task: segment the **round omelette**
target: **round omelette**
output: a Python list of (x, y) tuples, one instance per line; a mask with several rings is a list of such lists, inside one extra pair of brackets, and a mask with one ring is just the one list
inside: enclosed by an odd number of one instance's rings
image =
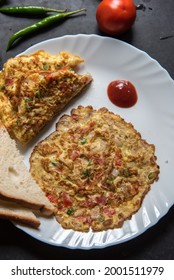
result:
[(99, 231), (121, 227), (124, 221), (131, 218), (134, 213), (138, 211), (141, 206), (144, 197), (149, 190), (152, 183), (159, 178), (159, 166), (157, 165), (155, 153), (155, 145), (147, 143), (135, 129), (132, 124), (124, 121), (120, 116), (113, 113), (104, 108), (96, 110), (91, 106), (84, 107), (80, 106), (72, 110), (70, 115), (65, 115), (61, 117), (56, 127), (56, 131), (49, 136), (35, 147), (30, 158), (30, 172), (50, 200), (55, 206), (55, 215), (58, 222), (66, 229), (71, 229), (78, 231), (86, 232), (90, 230)]

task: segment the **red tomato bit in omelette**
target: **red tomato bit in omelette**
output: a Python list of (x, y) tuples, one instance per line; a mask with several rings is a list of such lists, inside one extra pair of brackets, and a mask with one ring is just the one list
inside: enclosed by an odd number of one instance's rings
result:
[(131, 107), (136, 104), (138, 97), (136, 90), (134, 86), (131, 82), (123, 80), (114, 80), (116, 81), (112, 81), (108, 86), (107, 93), (109, 98), (112, 103), (118, 106), (123, 108), (127, 108)]

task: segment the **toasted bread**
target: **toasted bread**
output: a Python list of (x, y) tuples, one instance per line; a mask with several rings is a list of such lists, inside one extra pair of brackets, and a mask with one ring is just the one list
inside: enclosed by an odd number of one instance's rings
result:
[(40, 222), (39, 220), (30, 209), (22, 207), (18, 204), (14, 202), (4, 201), (5, 200), (0, 200), (0, 218), (3, 219), (8, 219), (16, 222), (22, 224), (27, 225), (32, 227), (37, 228), (40, 226)]

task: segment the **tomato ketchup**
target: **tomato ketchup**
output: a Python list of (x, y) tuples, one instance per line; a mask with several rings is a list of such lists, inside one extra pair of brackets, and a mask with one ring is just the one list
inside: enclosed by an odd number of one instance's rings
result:
[(130, 81), (122, 80), (117, 80), (110, 82), (109, 86), (108, 84), (107, 93), (109, 98), (111, 102), (117, 106), (124, 108), (128, 108), (134, 106), (136, 103), (138, 99), (137, 91), (136, 90), (134, 86)]

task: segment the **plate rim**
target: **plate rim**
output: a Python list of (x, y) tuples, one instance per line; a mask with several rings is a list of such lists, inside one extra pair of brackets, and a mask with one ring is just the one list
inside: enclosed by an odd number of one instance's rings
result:
[[(95, 38), (100, 40), (113, 41), (121, 45), (125, 46), (141, 53), (149, 60), (156, 64), (156, 66), (160, 68), (166, 76), (166, 77), (172, 84), (174, 87), (174, 82), (167, 70), (156, 60), (149, 55), (149, 54), (142, 50), (124, 41), (122, 41), (118, 39), (109, 37), (105, 37), (95, 34), (77, 34), (73, 35), (66, 35), (45, 40), (38, 43), (28, 48), (24, 51), (17, 55), (21, 55), (27, 53), (32, 53), (34, 48), (39, 49), (42, 44), (47, 44), (64, 39), (79, 38)], [(57, 243), (53, 243), (52, 241), (45, 240), (45, 239), (41, 237), (36, 237), (33, 232), (33, 234), (28, 232), (25, 227), (18, 226), (15, 222), (14, 225), (18, 228), (19, 228), (34, 238), (42, 242), (53, 246), (57, 246), (66, 248), (71, 249), (81, 249), (85, 250), (94, 249), (100, 249), (115, 245), (116, 245), (127, 242), (141, 235), (145, 232), (150, 228), (154, 226), (158, 223), (160, 219), (166, 215), (174, 203), (165, 208), (164, 214), (157, 217), (155, 223), (151, 223), (145, 228), (141, 231), (123, 240), (117, 240), (110, 243), (100, 245), (96, 245), (88, 247), (84, 246), (80, 246), (74, 247), (74, 246)]]

